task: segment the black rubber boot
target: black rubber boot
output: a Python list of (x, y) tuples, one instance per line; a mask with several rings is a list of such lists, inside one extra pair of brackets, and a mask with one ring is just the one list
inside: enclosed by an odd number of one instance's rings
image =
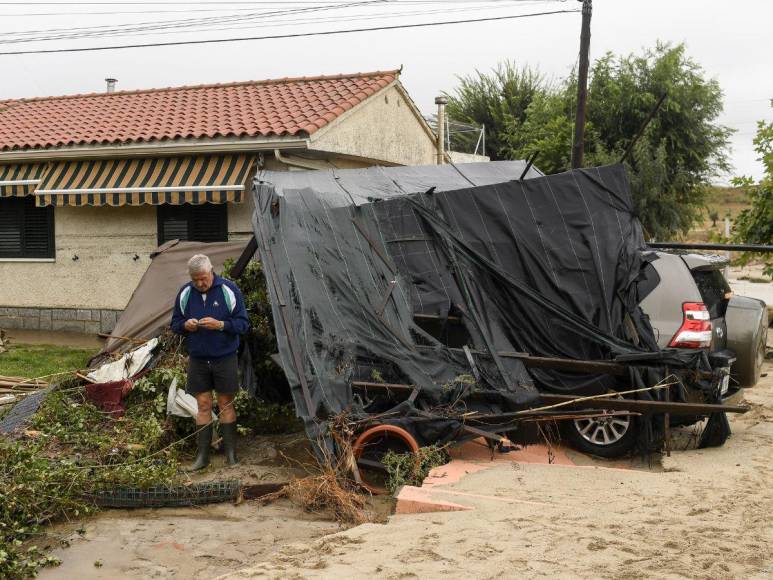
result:
[(230, 423), (221, 423), (220, 428), (222, 435), (224, 446), (224, 452), (227, 465), (231, 466), (237, 464), (238, 460), (236, 456), (236, 439), (237, 433), (236, 426), (236, 422)]
[(197, 426), (198, 431), (196, 435), (197, 449), (198, 450), (196, 459), (185, 471), (192, 472), (206, 468), (209, 464), (210, 446), (211, 448), (212, 438), (213, 424), (210, 423), (205, 426)]

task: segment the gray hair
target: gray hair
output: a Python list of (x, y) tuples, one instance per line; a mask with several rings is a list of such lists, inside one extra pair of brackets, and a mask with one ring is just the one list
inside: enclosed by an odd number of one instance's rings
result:
[(201, 254), (197, 254), (190, 258), (187, 264), (189, 273), (190, 275), (197, 273), (210, 272), (214, 269), (208, 256)]

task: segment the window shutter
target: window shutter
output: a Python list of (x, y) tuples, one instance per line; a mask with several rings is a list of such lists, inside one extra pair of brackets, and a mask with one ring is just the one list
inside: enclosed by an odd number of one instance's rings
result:
[(228, 237), (227, 214), (227, 204), (205, 204), (199, 205), (160, 205), (157, 210), (158, 228), (158, 244), (160, 245), (174, 239), (178, 239), (186, 241), (211, 242), (227, 241)]
[(23, 216), (20, 204), (16, 203), (16, 198), (5, 198), (0, 201), (0, 256), (5, 257), (19, 257), (22, 251), (23, 237), (22, 238), (23, 224)]
[(227, 241), (227, 206), (224, 204), (205, 204), (198, 206), (192, 206), (191, 219), (189, 226), (189, 234), (192, 240), (202, 242), (214, 242)]
[(162, 237), (164, 242), (174, 239), (188, 240), (188, 221), (185, 216), (171, 215), (164, 220), (162, 225), (163, 231)]
[(53, 244), (53, 229), (48, 225), (53, 222), (52, 217), (53, 207), (48, 207), (40, 208), (34, 207), (34, 200), (29, 197), (29, 203), (25, 203), (24, 222), (24, 238), (25, 254), (29, 257), (45, 258), (53, 256), (52, 248)]
[(54, 258), (54, 219), (52, 207), (39, 208), (35, 206), (35, 201), (33, 196), (0, 198), (0, 258)]

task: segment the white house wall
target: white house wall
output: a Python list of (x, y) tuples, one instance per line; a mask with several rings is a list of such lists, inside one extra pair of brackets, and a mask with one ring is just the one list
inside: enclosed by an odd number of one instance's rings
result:
[(312, 135), (310, 148), (319, 151), (326, 151), (402, 165), (426, 165), (435, 163), (436, 153), (434, 142), (417, 116), (415, 110), (398, 89), (395, 84), (372, 97), (359, 106), (342, 116), (328, 127), (318, 133)]

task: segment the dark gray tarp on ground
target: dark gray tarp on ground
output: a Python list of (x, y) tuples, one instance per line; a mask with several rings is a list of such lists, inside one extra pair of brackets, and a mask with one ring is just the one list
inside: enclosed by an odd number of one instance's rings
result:
[[(479, 164), (298, 172), (262, 172), (255, 181), (255, 230), (270, 290), (280, 354), (299, 413), (312, 437), (321, 435), (323, 420), (346, 409), (356, 416), (387, 412), (385, 420), (409, 428), (421, 443), (458, 439), (462, 425), (426, 409), (461, 408), (495, 414), (527, 407), (537, 399), (534, 378), (542, 388), (571, 393), (596, 393), (610, 388), (609, 378), (543, 371), (529, 373), (520, 361), (497, 353), (527, 352), (532, 355), (601, 360), (636, 357), (644, 364), (684, 366), (701, 364), (697, 355), (658, 350), (649, 322), (639, 309), (635, 286), (644, 262), (642, 229), (634, 214), (624, 167), (602, 167), (543, 177), (533, 170), (525, 181), (517, 181), (525, 165), (520, 161)], [(389, 408), (380, 400), (365, 400), (350, 388), (351, 380), (378, 380), (416, 385), (421, 389), (416, 401)], [(474, 349), (474, 369), (465, 354), (436, 340), (417, 323), (422, 318), (448, 325), (452, 319), (462, 319), (462, 342)], [(663, 376), (657, 368), (633, 376), (632, 382), (644, 385)], [(460, 379), (477, 371), (482, 375), (476, 385)]]
[[(164, 327), (169, 327), (174, 299), (181, 286), (190, 280), (187, 268), (187, 262), (193, 255), (201, 253), (208, 255), (217, 273), (221, 272), (223, 264), (227, 259), (237, 259), (247, 244), (247, 241), (209, 243), (191, 242), (175, 240), (162, 245), (153, 256), (151, 263), (137, 286), (111, 334), (117, 336), (147, 339), (157, 336)], [(100, 354), (127, 347), (127, 342), (117, 338), (109, 338)]]

